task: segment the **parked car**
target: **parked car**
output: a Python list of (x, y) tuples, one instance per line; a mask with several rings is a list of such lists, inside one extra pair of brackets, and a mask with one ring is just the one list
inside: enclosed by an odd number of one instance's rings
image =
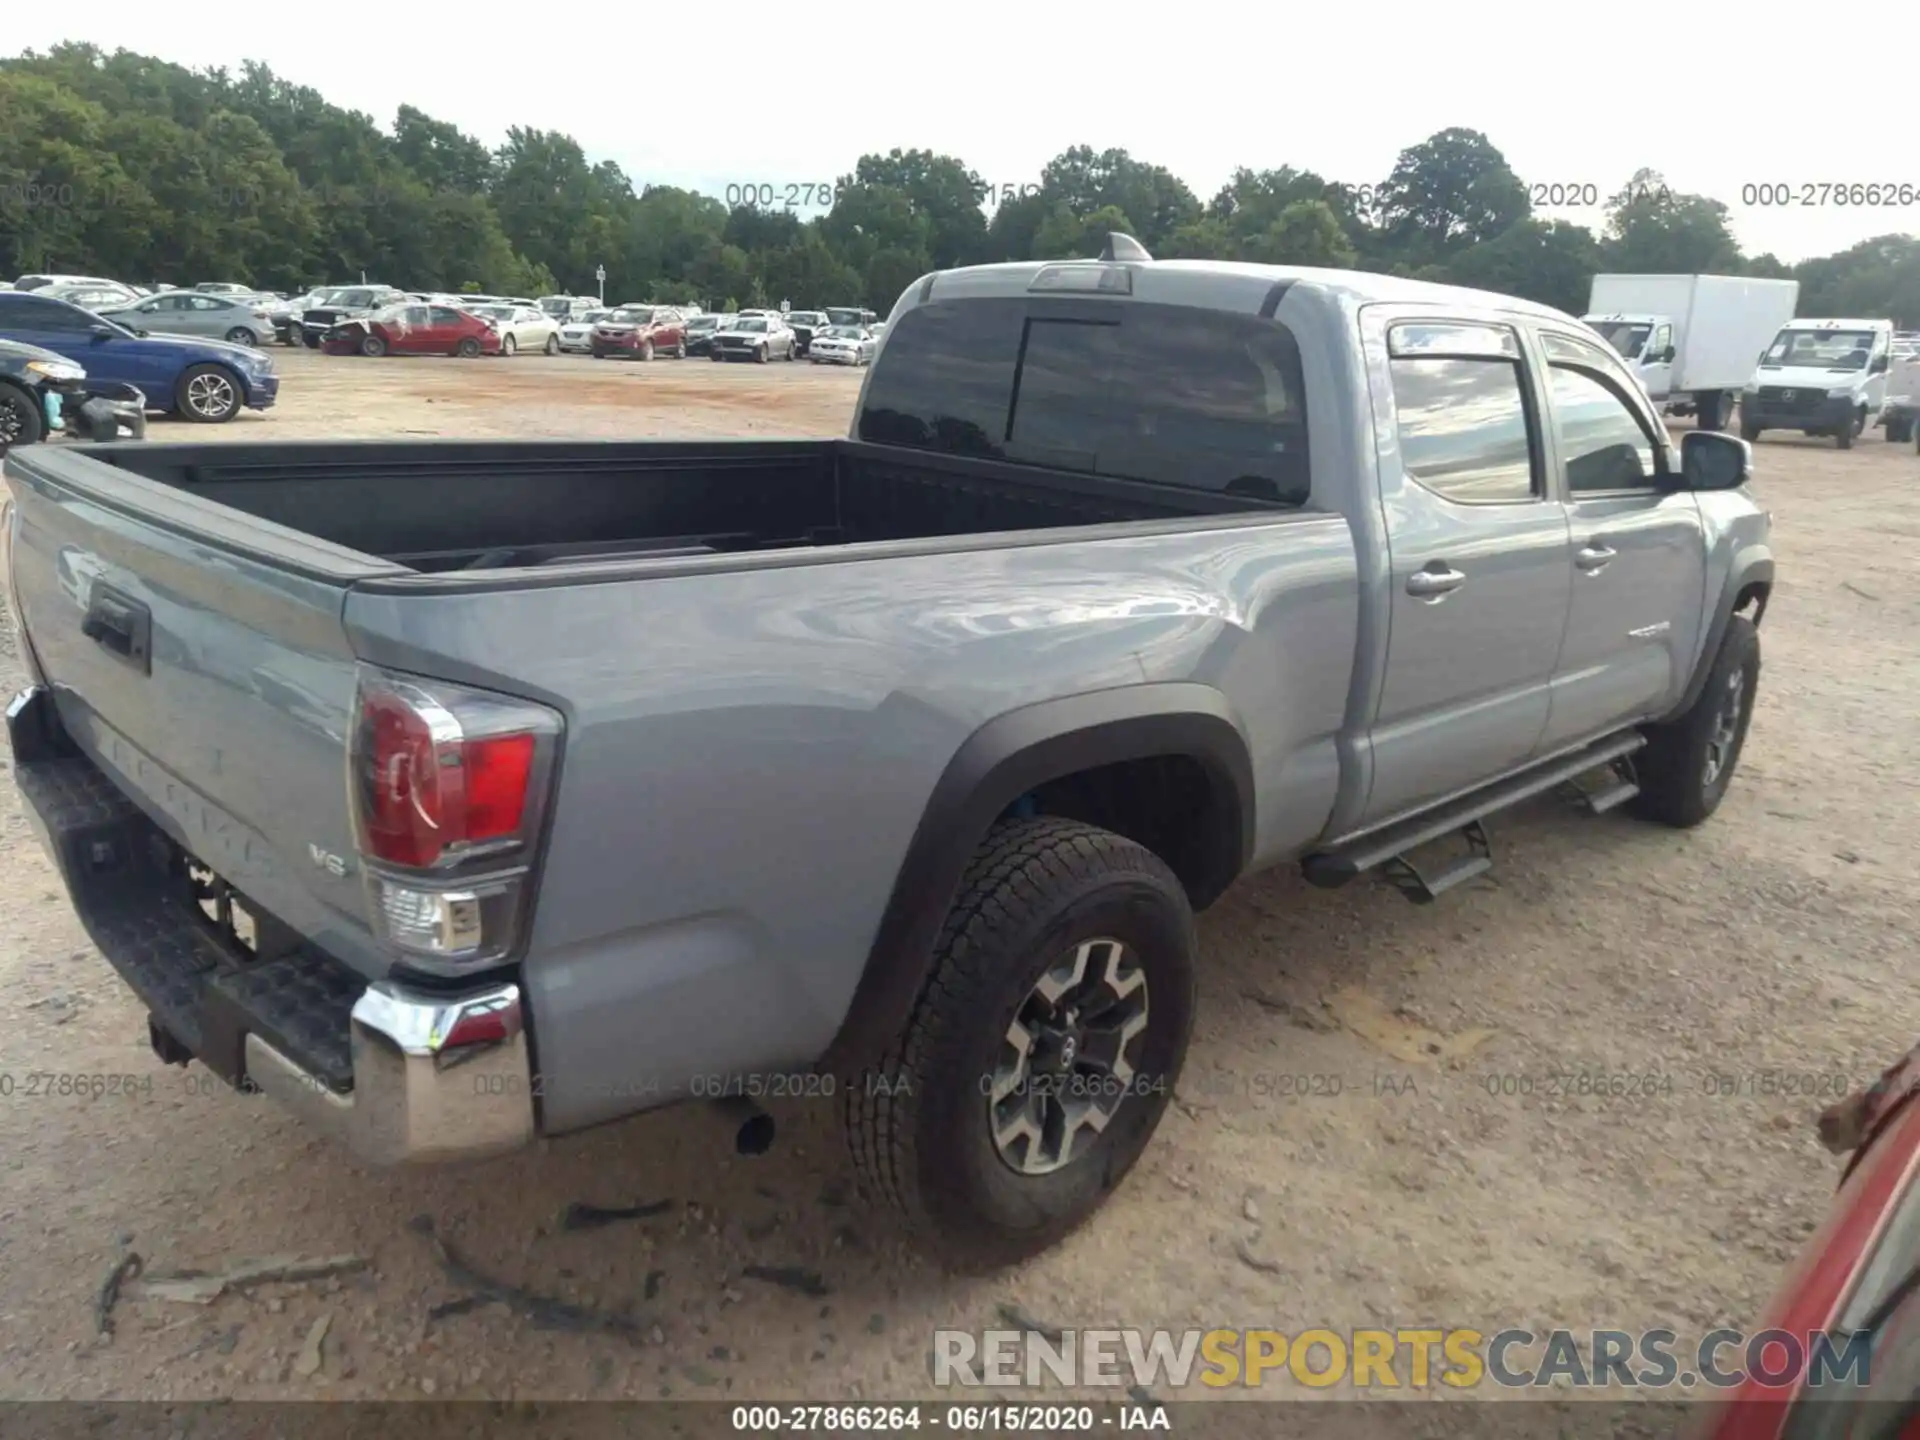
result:
[(66, 411), (78, 408), (86, 397), (84, 367), (53, 351), (11, 340), (0, 340), (0, 455), (12, 448), (35, 443), (62, 426)]
[(14, 283), (13, 288), (22, 292), (42, 289), (52, 285), (79, 285), (108, 288), (129, 288), (103, 277), (68, 274), (40, 273), (30, 273), (19, 276)]
[(370, 314), (396, 304), (408, 303), (410, 296), (390, 286), (356, 285), (332, 289), (302, 312), (300, 325), (303, 342), (310, 348), (320, 348), (332, 331), (341, 321)]
[(807, 352), (811, 362), (859, 366), (870, 363), (878, 349), (878, 339), (866, 327), (852, 326), (828, 326), (821, 330)]
[(612, 313), (611, 309), (596, 309), (575, 316), (563, 322), (558, 333), (560, 350), (569, 353), (591, 353), (593, 328), (600, 321)]
[(793, 331), (776, 315), (751, 315), (744, 312), (734, 324), (715, 331), (709, 351), (712, 360), (750, 359), (763, 363), (774, 357), (789, 361), (796, 359), (796, 341)]
[(315, 288), (266, 307), (275, 336), (281, 344), (293, 345), (302, 343), (300, 326), (303, 312), (308, 308), (320, 304), (324, 297), (338, 287), (325, 286)]
[(280, 381), (264, 352), (218, 340), (140, 334), (69, 303), (38, 294), (0, 293), (0, 336), (53, 351), (84, 367), (89, 378), (135, 386), (143, 393), (150, 408), (199, 423), (225, 423), (245, 408), (268, 409), (275, 403)]
[(122, 307), (141, 298), (129, 287), (111, 282), (79, 282), (75, 283), (58, 283), (38, 288), (32, 292), (49, 298), (60, 299), (97, 313), (104, 310)]
[(249, 346), (262, 346), (274, 330), (269, 310), (252, 297), (240, 297), (196, 291), (182, 291), (158, 295), (122, 307), (99, 310), (95, 313), (132, 329), (143, 329), (151, 333), (214, 337)]
[(225, 294), (239, 296), (253, 296), (260, 293), (257, 288), (236, 282), (201, 282), (192, 287), (194, 292), (212, 294)]
[[(1854, 1090), (1825, 1108), (1817, 1123), (1825, 1148), (1848, 1157), (1834, 1199), (1750, 1334), (1795, 1337), (1773, 1347), (1771, 1372), (1747, 1375), (1697, 1414), (1688, 1433), (1695, 1440), (1825, 1440), (1845, 1436), (1912, 1437), (1920, 1379), (1920, 1173), (1920, 1047), (1891, 1066), (1873, 1086)], [(1727, 1362), (1746, 1358), (1730, 1345)]]
[(1785, 323), (1761, 358), (1740, 400), (1740, 434), (1751, 443), (1767, 429), (1795, 429), (1808, 436), (1832, 436), (1840, 450), (1850, 449), (1885, 406), (1891, 362), (1892, 323), (1886, 320), (1797, 318)]
[(359, 354), (372, 357), (388, 355), (453, 355), (465, 358), (502, 353), (503, 336), (489, 318), (449, 307), (410, 302), (389, 306), (368, 315), (343, 319), (329, 332), (322, 345), (328, 354)]
[(473, 313), (492, 321), (500, 336), (502, 354), (510, 356), (522, 350), (532, 350), (550, 355), (558, 353), (560, 324), (555, 317), (536, 307), (491, 305), (474, 307)]
[(685, 322), (677, 310), (667, 306), (630, 306), (617, 309), (595, 324), (591, 337), (591, 352), (594, 358), (629, 358), (651, 360), (657, 352), (681, 358), (687, 355), (687, 335)]
[[(787, 1075), (801, 1092), (842, 1097), (854, 1165), (926, 1249), (954, 1268), (994, 1268), (1040, 1252), (1090, 1216), (1139, 1159), (1175, 1091), (1195, 1016), (1195, 916), (1245, 873), (1296, 861), (1323, 887), (1374, 874), (1427, 901), (1492, 867), (1487, 817), (1591, 775), (1584, 805), (1687, 829), (1715, 813), (1735, 775), (1760, 677), (1759, 627), (1774, 580), (1769, 517), (1750, 492), (1751, 449), (1727, 434), (1690, 430), (1676, 444), (1618, 354), (1561, 311), (1508, 297), (1374, 274), (1189, 261), (1159, 266), (1121, 236), (1105, 261), (1027, 262), (928, 275), (904, 295), (845, 439), (541, 443), (417, 441), (137, 447), (111, 457), (40, 446), (12, 465), (11, 569), (35, 685), (8, 710), (15, 783), (95, 945), (146, 1006), (155, 1053), (266, 1092), (376, 1161), (447, 1159), (502, 1151), (693, 1095), (733, 1096), (737, 1147), (765, 1148), (775, 1122), (742, 1099), (743, 1077)], [(190, 857), (225, 914), (271, 917), (245, 934), (172, 899)], [(112, 555), (110, 584), (73, 585), (72, 555)], [(1467, 855), (1431, 866), (1426, 845), (1447, 838)], [(754, 803), (714, 803), (750, 774)]]
[(790, 328), (794, 331), (798, 354), (807, 355), (813, 336), (831, 324), (823, 311), (791, 311), (783, 317)]
[(714, 335), (717, 330), (724, 328), (737, 317), (730, 315), (703, 314), (689, 318), (686, 322), (686, 336), (687, 354), (692, 355), (710, 354)]
[(608, 308), (598, 298), (558, 294), (540, 297), (536, 306), (563, 324), (582, 318), (589, 312)]

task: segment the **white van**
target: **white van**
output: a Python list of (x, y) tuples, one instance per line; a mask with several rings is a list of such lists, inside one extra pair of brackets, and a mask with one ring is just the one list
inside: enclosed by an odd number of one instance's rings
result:
[(1768, 429), (1796, 430), (1810, 436), (1833, 436), (1841, 449), (1848, 449), (1880, 414), (1885, 404), (1894, 328), (1890, 319), (1796, 319), (1782, 327), (1759, 361), (1759, 365), (1740, 398), (1740, 432), (1750, 443)]

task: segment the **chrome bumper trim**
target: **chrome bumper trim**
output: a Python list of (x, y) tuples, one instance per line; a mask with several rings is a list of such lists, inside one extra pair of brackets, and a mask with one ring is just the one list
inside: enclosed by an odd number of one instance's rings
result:
[[(530, 1058), (517, 985), (504, 985), (457, 997), (421, 994), (383, 980), (370, 987), (353, 1007), (351, 1027), (354, 1085), (352, 1095), (339, 1095), (255, 1033), (245, 1041), (246, 1073), (257, 1088), (373, 1164), (386, 1166), (455, 1161), (499, 1154), (521, 1147), (535, 1138)], [(444, 1043), (464, 1016), (491, 1016), (505, 1032), (505, 1038), (449, 1050)]]

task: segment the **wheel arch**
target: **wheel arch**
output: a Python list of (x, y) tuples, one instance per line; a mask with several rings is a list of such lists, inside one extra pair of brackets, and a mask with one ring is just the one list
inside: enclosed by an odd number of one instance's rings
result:
[[(1207, 685), (1180, 682), (1141, 685), (1042, 702), (1000, 715), (975, 731), (951, 757), (925, 806), (900, 868), (842, 1026), (821, 1062), (824, 1068), (847, 1068), (881, 1052), (906, 1023), (933, 964), (933, 949), (968, 862), (992, 826), (1008, 814), (1047, 813), (1105, 822), (1079, 810), (1124, 796), (1151, 796), (1154, 777), (1174, 769), (1198, 785), (1173, 854), (1162, 854), (1184, 884), (1196, 911), (1215, 901), (1249, 864), (1255, 837), (1255, 782), (1246, 737), (1224, 695)], [(1149, 801), (1132, 814), (1165, 815)]]
[(1757, 627), (1761, 622), (1770, 600), (1775, 568), (1771, 554), (1758, 549), (1737, 561), (1723, 588), (1681, 702), (1661, 720), (1671, 721), (1692, 708), (1702, 692), (1733, 615), (1744, 612)]

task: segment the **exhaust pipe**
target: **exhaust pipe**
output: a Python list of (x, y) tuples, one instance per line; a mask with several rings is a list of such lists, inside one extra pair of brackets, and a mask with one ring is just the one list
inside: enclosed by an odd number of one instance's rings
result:
[(742, 1156), (756, 1156), (766, 1153), (774, 1141), (776, 1128), (774, 1120), (750, 1100), (741, 1096), (728, 1096), (713, 1102), (716, 1113), (722, 1122), (733, 1130), (735, 1153)]

